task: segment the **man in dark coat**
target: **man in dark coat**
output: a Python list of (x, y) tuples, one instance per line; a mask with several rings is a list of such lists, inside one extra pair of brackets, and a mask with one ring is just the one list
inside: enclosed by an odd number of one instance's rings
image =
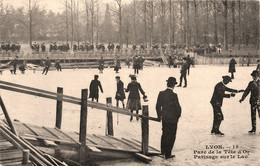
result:
[(187, 59), (185, 58), (183, 58), (183, 62), (180, 73), (181, 73), (180, 80), (180, 82), (178, 86), (176, 87), (181, 87), (182, 85), (182, 81), (184, 78), (185, 83), (184, 88), (188, 87), (187, 86), (187, 77), (186, 79), (188, 67)]
[(42, 74), (48, 75), (47, 74), (51, 65), (51, 63), (48, 56), (45, 62), (45, 67)]
[(103, 73), (104, 67), (104, 62), (105, 64), (103, 57), (101, 57), (101, 59), (99, 61), (99, 67), (100, 73)]
[(119, 73), (118, 71), (119, 71), (120, 68), (121, 70), (121, 62), (119, 58), (117, 57), (116, 59), (114, 71), (116, 71), (116, 73)]
[(237, 63), (233, 57), (230, 61), (229, 66), (229, 73), (231, 73), (231, 79), (234, 79), (234, 74), (236, 71), (235, 65), (237, 64)]
[(260, 95), (259, 97), (260, 92), (260, 81), (258, 73), (255, 69), (251, 74), (251, 75), (253, 78), (253, 80), (249, 82), (249, 83), (242, 97), (239, 101), (241, 104), (250, 92), (251, 94), (250, 98), (251, 112), (251, 116), (252, 130), (251, 130), (247, 133), (251, 134), (254, 134), (256, 130), (256, 110), (258, 110), (258, 114), (260, 118), (259, 112), (260, 114), (259, 103)]
[(134, 74), (139, 74), (140, 64), (139, 58), (137, 55), (133, 57), (133, 62)]
[(171, 155), (172, 149), (174, 145), (176, 137), (177, 127), (178, 121), (181, 115), (181, 107), (179, 103), (177, 94), (173, 92), (173, 90), (176, 84), (177, 84), (176, 79), (177, 78), (171, 77), (167, 80), (167, 88), (166, 90), (159, 93), (156, 105), (157, 117), (160, 122), (162, 118), (162, 127), (161, 148), (161, 152), (165, 157), (165, 159), (167, 159), (175, 157), (174, 155)]
[(119, 101), (121, 101), (123, 106), (123, 108), (125, 108), (124, 99), (126, 98), (124, 90), (124, 83), (121, 81), (119, 76), (116, 76), (117, 88), (116, 94), (115, 98), (117, 102), (116, 104), (117, 108), (119, 105)]
[(89, 98), (93, 98), (92, 99), (93, 102), (95, 98), (98, 103), (99, 99), (99, 87), (100, 89), (100, 90), (103, 94), (103, 91), (101, 83), (98, 79), (98, 77), (100, 76), (96, 75), (94, 76), (94, 80), (91, 81), (90, 88), (89, 87), (90, 91)]
[[(221, 121), (224, 120), (223, 114), (221, 109), (223, 102), (223, 98), (227, 98), (234, 97), (236, 92), (242, 92), (242, 90), (239, 91), (234, 89), (231, 89), (225, 86), (230, 82), (232, 82), (232, 80), (230, 76), (223, 76), (223, 81), (218, 83), (215, 87), (214, 90), (213, 95), (210, 102), (213, 108), (214, 117), (212, 131), (211, 129), (211, 134), (222, 135), (224, 135), (224, 133), (220, 132), (219, 128), (220, 128)], [(233, 92), (230, 94), (226, 94), (225, 91), (229, 92)]]
[(13, 69), (14, 67), (13, 73), (16, 74), (17, 66), (18, 61), (18, 57), (17, 55), (13, 61)]

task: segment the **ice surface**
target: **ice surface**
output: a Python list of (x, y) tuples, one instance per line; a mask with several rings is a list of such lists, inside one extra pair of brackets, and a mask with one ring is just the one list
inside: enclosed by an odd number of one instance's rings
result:
[[(242, 94), (237, 94), (236, 98), (225, 99), (222, 108), (224, 116), (224, 120), (221, 126), (221, 131), (225, 133), (225, 137), (220, 137), (209, 135), (212, 125), (213, 113), (212, 108), (209, 102), (215, 85), (220, 81), (222, 75), (227, 75), (228, 66), (217, 67), (215, 66), (197, 66), (192, 68), (188, 77), (188, 88), (175, 88), (174, 91), (178, 94), (182, 110), (182, 116), (179, 123), (176, 142), (173, 152), (176, 156), (176, 159), (164, 160), (159, 157), (154, 157), (151, 165), (222, 165), (258, 165), (260, 162), (260, 134), (252, 135), (246, 134), (251, 128), (249, 97), (241, 104), (238, 102)], [(100, 102), (105, 103), (107, 97), (113, 97), (113, 105), (115, 105), (115, 98), (116, 85), (115, 76), (119, 75), (126, 86), (130, 81), (129, 74), (134, 74), (132, 69), (123, 68), (118, 75), (111, 69), (105, 69), (102, 75), (97, 69), (71, 70), (65, 70), (61, 72), (51, 71), (46, 75), (42, 75), (39, 70), (35, 73), (26, 70), (26, 74), (11, 75), (7, 70), (0, 77), (2, 80), (52, 91), (56, 93), (57, 87), (64, 87), (64, 94), (80, 97), (82, 88), (88, 88), (94, 74), (100, 74), (100, 79), (104, 90), (104, 94), (100, 94)], [(8, 91), (4, 90), (0, 90), (3, 99), (11, 118), (20, 120), (22, 122), (53, 127), (55, 124), (55, 119), (56, 101), (42, 98)], [(150, 116), (156, 117), (155, 105), (158, 93), (166, 88), (166, 81), (169, 76), (177, 77), (178, 83), (180, 74), (178, 68), (156, 67), (149, 67), (140, 72), (137, 79), (141, 84), (149, 99), (149, 103), (142, 103), (149, 105)], [(248, 159), (219, 159), (215, 160), (209, 159), (194, 159), (193, 154), (193, 150), (205, 150), (205, 145), (213, 145), (229, 146), (239, 145), (240, 149), (250, 150), (250, 154)], [(114, 128), (115, 136), (121, 137), (141, 139), (141, 123), (136, 121), (130, 122), (128, 116), (122, 115), (113, 114), (114, 120)], [(79, 118), (80, 106), (66, 103), (64, 103), (63, 109), (62, 130), (79, 131)], [(89, 108), (88, 112), (87, 133), (105, 134), (106, 112)], [(250, 74), (255, 67), (237, 67), (237, 71), (235, 74), (235, 80), (227, 86), (232, 88), (245, 89), (251, 78)], [(161, 123), (151, 121), (149, 143), (160, 150)], [(131, 163), (127, 162), (123, 165), (146, 165), (141, 163)], [(257, 117), (257, 124), (260, 120)], [(117, 125), (117, 118), (120, 123)], [(259, 129), (258, 123), (256, 128)]]

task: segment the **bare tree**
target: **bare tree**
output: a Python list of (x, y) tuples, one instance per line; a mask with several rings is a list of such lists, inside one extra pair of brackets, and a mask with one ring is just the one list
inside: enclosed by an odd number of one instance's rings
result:
[(115, 18), (116, 23), (118, 27), (119, 35), (119, 44), (122, 49), (122, 9), (123, 3), (122, 5), (122, 0), (114, 0), (118, 9), (117, 10), (111, 9), (111, 11), (112, 11)]
[(233, 1), (231, 3), (232, 19), (232, 46), (234, 46), (236, 42), (236, 27), (235, 29), (236, 24), (235, 9), (236, 3), (237, 2)]

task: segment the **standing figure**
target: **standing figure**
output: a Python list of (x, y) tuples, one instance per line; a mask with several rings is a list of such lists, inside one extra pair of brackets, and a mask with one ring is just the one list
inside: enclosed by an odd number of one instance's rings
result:
[(58, 59), (55, 64), (56, 70), (58, 71), (62, 71), (61, 65), (60, 64), (60, 60)]
[[(231, 89), (225, 86), (230, 82), (232, 82), (232, 80), (230, 76), (224, 76), (222, 77), (223, 81), (218, 83), (215, 87), (214, 90), (213, 95), (210, 102), (213, 108), (214, 117), (212, 131), (211, 129), (211, 134), (222, 135), (224, 135), (224, 133), (220, 132), (219, 128), (220, 128), (221, 121), (224, 120), (223, 114), (221, 109), (223, 102), (223, 98), (227, 98), (234, 97), (235, 95), (235, 93), (240, 92), (234, 89)], [(229, 92), (233, 92), (230, 94), (226, 94), (225, 91)]]
[(256, 70), (258, 73), (259, 78), (260, 76), (260, 60), (257, 60), (257, 66)]
[[(145, 99), (145, 92), (144, 92), (140, 84), (141, 83), (138, 83), (135, 75), (130, 75), (131, 81), (128, 85), (126, 90), (124, 91), (129, 92), (129, 94), (127, 104), (127, 109), (129, 109), (132, 114), (135, 109), (137, 115), (140, 109), (141, 111), (141, 104), (139, 91), (140, 91)], [(130, 121), (134, 120), (133, 119), (133, 118), (131, 115)], [(140, 118), (136, 117), (137, 120), (140, 120), (138, 119)]]
[(103, 57), (101, 57), (101, 59), (99, 61), (99, 68), (98, 68), (100, 71), (100, 73), (103, 73), (104, 67), (104, 62), (105, 64)]
[(260, 118), (259, 112), (260, 114), (259, 103), (259, 95), (260, 81), (258, 73), (255, 69), (251, 74), (251, 75), (253, 78), (254, 79), (250, 82), (249, 83), (242, 97), (239, 101), (241, 104), (250, 92), (251, 94), (250, 98), (251, 112), (251, 119), (252, 129), (249, 131), (247, 132), (250, 134), (254, 134), (256, 131), (256, 110), (258, 110), (258, 114)]
[(125, 96), (124, 87), (124, 83), (121, 81), (119, 76), (116, 76), (117, 88), (115, 99), (116, 99), (116, 104), (117, 108), (119, 105), (119, 101), (121, 101), (123, 106), (123, 108), (125, 108), (124, 99), (126, 98)]
[(234, 74), (236, 71), (235, 65), (237, 64), (237, 63), (233, 57), (230, 61), (229, 66), (229, 73), (231, 73), (231, 79), (234, 79)]
[(18, 57), (17, 55), (13, 61), (13, 72), (16, 76), (17, 65), (18, 61)]
[(130, 67), (130, 62), (129, 58), (127, 58), (126, 63), (126, 65), (128, 66), (128, 70)]
[(51, 65), (51, 63), (48, 56), (45, 62), (45, 67), (42, 74), (48, 75), (47, 74)]
[(137, 55), (133, 58), (133, 62), (134, 74), (139, 74), (140, 65), (139, 61), (139, 57)]
[(185, 83), (184, 88), (188, 87), (187, 86), (187, 80), (186, 75), (187, 77), (187, 71), (188, 67), (187, 60), (186, 58), (183, 58), (183, 62), (180, 73), (181, 73), (180, 80), (180, 82), (178, 86), (176, 87), (181, 87), (182, 85), (182, 81), (184, 78)]
[(157, 117), (160, 122), (162, 118), (162, 127), (161, 148), (161, 154), (165, 156), (165, 159), (167, 159), (175, 157), (174, 155), (171, 155), (172, 149), (174, 145), (176, 137), (178, 121), (181, 116), (181, 106), (180, 106), (177, 94), (172, 91), (177, 83), (176, 80), (177, 79), (173, 77), (169, 77), (167, 81), (167, 89), (159, 93), (156, 105)]
[(93, 102), (95, 98), (98, 103), (99, 99), (99, 87), (100, 89), (100, 90), (103, 94), (103, 91), (101, 83), (98, 79), (99, 77), (100, 76), (96, 75), (94, 76), (94, 80), (91, 81), (90, 88), (89, 87), (90, 91), (89, 98), (93, 99), (92, 100)]
[(247, 55), (247, 66), (250, 66), (251, 61), (251, 57), (249, 52)]
[(190, 72), (190, 67), (192, 64), (192, 58), (191, 60), (190, 55), (188, 55), (187, 58), (187, 63), (188, 67), (187, 65), (188, 76)]
[(115, 71), (117, 72), (115, 73), (120, 73), (118, 72), (119, 70), (120, 68), (121, 70), (121, 63), (120, 58), (119, 60), (117, 56), (116, 61), (115, 67), (114, 70)]

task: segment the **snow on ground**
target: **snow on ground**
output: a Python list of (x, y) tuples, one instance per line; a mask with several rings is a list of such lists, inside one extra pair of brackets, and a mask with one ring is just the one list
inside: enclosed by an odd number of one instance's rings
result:
[[(222, 79), (221, 76), (227, 74), (228, 67), (206, 66), (197, 66), (191, 69), (188, 79), (188, 88), (178, 88), (176, 87), (174, 91), (178, 94), (182, 110), (182, 116), (179, 122), (177, 137), (173, 153), (177, 157), (166, 161), (159, 157), (154, 157), (150, 165), (213, 165), (259, 165), (260, 161), (260, 134), (252, 135), (246, 134), (251, 128), (249, 97), (241, 104), (238, 102), (242, 94), (238, 94), (235, 98), (229, 99), (225, 99), (223, 106), (224, 120), (221, 126), (221, 131), (225, 133), (225, 137), (219, 137), (210, 135), (213, 117), (212, 112), (212, 108), (209, 102), (215, 85)], [(46, 75), (42, 75), (39, 70), (35, 73), (26, 70), (26, 74), (11, 75), (7, 70), (0, 76), (1, 80), (12, 82), (56, 92), (57, 87), (64, 87), (64, 94), (80, 97), (82, 88), (88, 88), (94, 74), (99, 74), (98, 69), (85, 69), (83, 70), (65, 70), (62, 72), (51, 71)], [(3, 90), (0, 90), (2, 97), (11, 117), (26, 123), (48, 126), (53, 127), (55, 124), (55, 119), (56, 101)], [(166, 81), (169, 76), (174, 76), (179, 80), (179, 69), (166, 67), (154, 68), (146, 68), (140, 72), (137, 79), (141, 84), (149, 99), (149, 103), (142, 103), (149, 105), (150, 116), (156, 117), (155, 105), (158, 93), (166, 88)], [(223, 145), (223, 147), (229, 147), (237, 144), (241, 150), (246, 150), (251, 151), (247, 159), (194, 159), (194, 150), (205, 150), (205, 145)], [(100, 74), (100, 80), (103, 86), (104, 94), (100, 94), (100, 102), (105, 103), (107, 97), (112, 97), (114, 106), (116, 104), (114, 99), (116, 88), (115, 76), (120, 75), (126, 87), (130, 81), (129, 74), (133, 73), (132, 69), (123, 68), (118, 75), (114, 73), (113, 69), (105, 69), (104, 74)], [(141, 139), (141, 123), (136, 121), (130, 122), (128, 116), (114, 114), (114, 128), (115, 136), (121, 137)], [(68, 130), (79, 131), (79, 126), (80, 106), (66, 103), (64, 103), (63, 108), (62, 130)], [(105, 134), (106, 111), (89, 108), (88, 112), (87, 133)], [(256, 67), (237, 67), (237, 73), (235, 73), (235, 80), (227, 86), (232, 88), (245, 89), (248, 83), (251, 79), (250, 73)], [(160, 149), (161, 123), (150, 121), (150, 145)], [(123, 165), (144, 165), (146, 164), (135, 162), (127, 162)], [(259, 131), (259, 123), (257, 118), (257, 125)], [(117, 120), (120, 122), (117, 126)]]

